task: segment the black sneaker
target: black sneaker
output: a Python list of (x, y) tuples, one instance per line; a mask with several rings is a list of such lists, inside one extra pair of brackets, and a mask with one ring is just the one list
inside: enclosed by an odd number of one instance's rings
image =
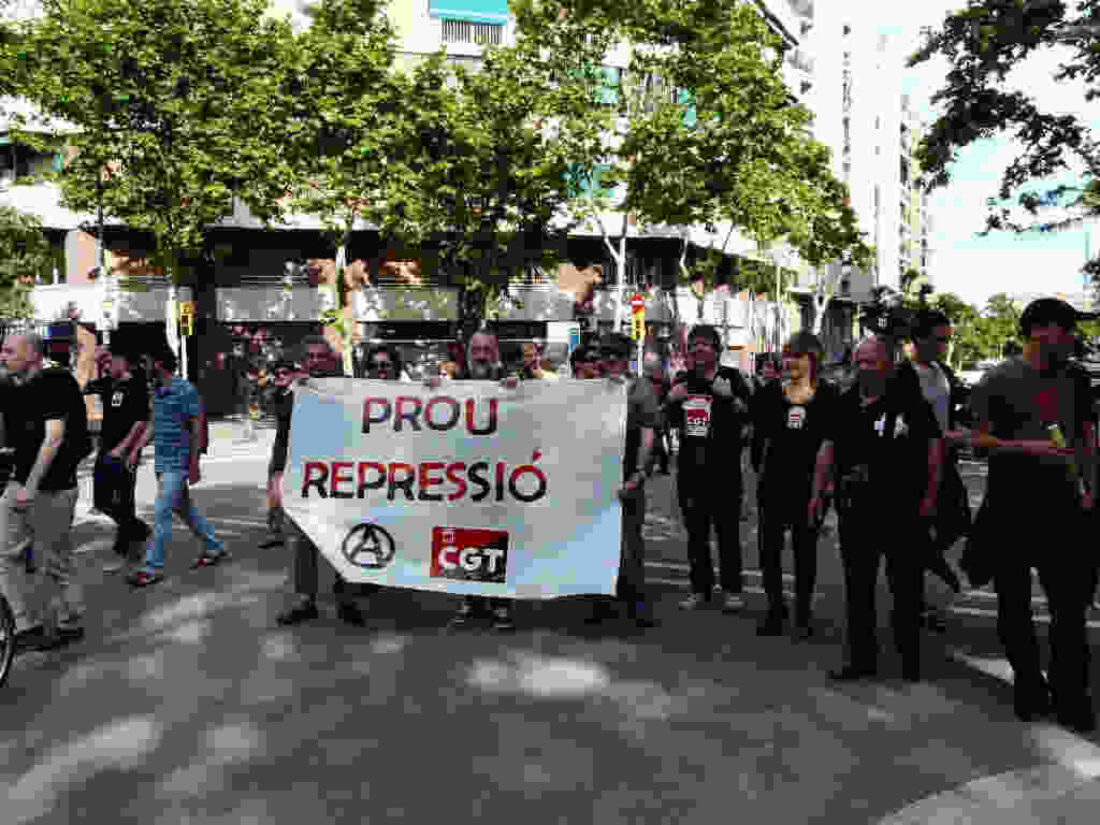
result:
[(448, 626), (455, 629), (467, 627), (475, 616), (474, 606), (469, 601), (463, 600), (457, 612), (448, 622)]
[(277, 623), (284, 626), (298, 624), (304, 621), (316, 619), (319, 617), (319, 612), (314, 601), (310, 600), (301, 603), (279, 614), (276, 619)]
[(757, 636), (768, 637), (777, 637), (783, 634), (785, 616), (783, 613), (771, 612), (766, 617), (759, 625), (757, 631)]
[(1046, 716), (1052, 709), (1052, 699), (1049, 685), (1044, 679), (1037, 684), (1029, 686), (1018, 685), (1014, 691), (1014, 711), (1016, 716), (1020, 721), (1029, 722), (1038, 717)]
[(259, 549), (267, 549), (286, 544), (283, 536), (279, 535), (275, 535), (267, 538), (258, 544)]
[(873, 667), (859, 667), (847, 665), (838, 670), (830, 671), (828, 675), (830, 680), (838, 682), (851, 682), (872, 679), (877, 676), (877, 669)]
[(511, 608), (507, 607), (496, 607), (493, 612), (493, 629), (499, 632), (510, 632), (515, 630), (515, 625), (512, 616)]
[(34, 651), (49, 651), (63, 647), (72, 640), (67, 638), (59, 631), (48, 631), (40, 625), (17, 634), (15, 640), (15, 653)]
[(337, 614), (340, 619), (346, 623), (354, 626), (361, 627), (366, 626), (366, 619), (364, 614), (355, 604), (347, 603), (343, 603), (338, 606)]

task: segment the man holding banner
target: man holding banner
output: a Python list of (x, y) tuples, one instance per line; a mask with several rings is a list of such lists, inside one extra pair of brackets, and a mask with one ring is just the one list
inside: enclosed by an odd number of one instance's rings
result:
[[(319, 586), (319, 550), (307, 534), (298, 524), (291, 520), (290, 544), (294, 558), (293, 574), (294, 588), (298, 598), (297, 603), (277, 616), (276, 620), (279, 625), (293, 625), (320, 617), (316, 603)], [(305, 346), (306, 353), (305, 364), (310, 380), (330, 375), (331, 349), (324, 338), (307, 339)], [(363, 627), (366, 619), (356, 604), (350, 586), (337, 571), (333, 591), (338, 607), (338, 617), (349, 624)], [(285, 514), (282, 490), (286, 464), (285, 446), (290, 436), (294, 405), (280, 419), (280, 424), (273, 461), (279, 460), (279, 511)], [(282, 456), (279, 450), (280, 441), (283, 446)]]
[[(618, 493), (622, 506), (621, 560), (615, 598), (625, 604), (628, 618), (640, 627), (652, 627), (655, 623), (644, 589), (644, 542), (642, 534), (646, 506), (645, 481), (650, 473), (656, 429), (659, 424), (658, 404), (650, 382), (645, 377), (636, 377), (629, 384), (627, 400), (626, 434), (623, 458), (623, 482)], [(611, 384), (621, 384), (625, 379), (633, 348), (631, 340), (623, 334), (612, 334), (605, 343), (603, 350), (602, 372)], [(610, 616), (610, 604), (602, 599), (595, 604), (590, 623), (599, 623)]]
[(626, 395), (622, 386), (604, 382), (500, 381), (494, 336), (481, 332), (470, 341), (467, 380), (443, 382), (434, 377), (420, 387), (384, 382), (355, 382), (340, 378), (316, 380), (296, 393), (284, 494), (286, 512), (348, 582), (415, 589), (464, 596), (460, 625), (488, 607), (497, 630), (511, 629), (511, 600), (584, 595), (614, 596), (620, 565), (622, 458)]

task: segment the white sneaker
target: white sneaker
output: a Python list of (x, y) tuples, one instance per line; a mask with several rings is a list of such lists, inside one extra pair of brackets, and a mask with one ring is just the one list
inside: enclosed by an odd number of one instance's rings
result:
[(722, 611), (724, 613), (734, 613), (741, 612), (745, 607), (745, 603), (743, 598), (739, 593), (731, 592), (726, 592), (724, 596)]
[(121, 559), (116, 561), (110, 561), (104, 564), (102, 569), (105, 574), (114, 574), (119, 572), (125, 566), (125, 562)]
[(707, 601), (706, 597), (702, 594), (692, 593), (689, 596), (679, 603), (679, 608), (686, 611), (695, 611)]

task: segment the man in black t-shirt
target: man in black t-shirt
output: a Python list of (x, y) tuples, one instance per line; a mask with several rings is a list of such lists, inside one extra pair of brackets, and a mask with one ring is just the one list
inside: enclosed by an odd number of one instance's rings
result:
[(841, 551), (845, 580), (849, 663), (829, 676), (839, 681), (848, 681), (877, 676), (878, 653), (875, 596), (880, 561), (884, 555), (893, 600), (892, 621), (895, 645), (902, 658), (902, 676), (908, 681), (920, 680), (919, 639), (919, 615), (923, 566), (920, 535), (927, 533), (928, 522), (935, 514), (943, 456), (943, 439), (931, 409), (911, 382), (897, 380), (890, 342), (870, 336), (855, 351), (858, 382), (843, 393), (833, 407), (833, 418), (819, 451), (808, 516), (816, 524), (822, 509), (822, 495), (835, 462)]
[(748, 419), (751, 390), (737, 369), (718, 366), (717, 359), (721, 344), (717, 330), (713, 326), (699, 325), (687, 337), (692, 367), (670, 391), (666, 405), (670, 423), (679, 429), (679, 445), (677, 483), (679, 502), (687, 531), (692, 593), (680, 605), (682, 609), (693, 610), (710, 600), (714, 579), (709, 540), (712, 523), (718, 534), (721, 588), (724, 592), (723, 612), (737, 612), (743, 608), (742, 548), (739, 535), (742, 492), (742, 472), (741, 455), (744, 443), (743, 431)]
[(131, 372), (131, 356), (115, 349), (106, 359), (107, 375), (86, 385), (84, 393), (100, 395), (103, 412), (99, 449), (94, 469), (94, 502), (96, 507), (115, 521), (118, 527), (113, 549), (122, 562), (111, 562), (105, 568), (105, 572), (116, 572), (129, 557), (130, 548), (145, 541), (151, 535), (149, 526), (135, 515), (136, 465), (129, 462), (133, 446), (140, 442), (149, 418), (149, 397), (144, 378)]
[[(12, 605), (17, 612), (24, 606), (31, 623), (41, 621), (20, 639), (23, 646), (49, 649), (83, 636), (81, 599), (72, 578), (72, 549), (70, 533), (77, 499), (77, 466), (89, 450), (85, 404), (78, 383), (67, 370), (43, 369), (44, 347), (41, 337), (31, 334), (8, 336), (3, 345), (2, 356), (17, 385), (9, 408), (7, 440), (15, 447), (13, 476), (4, 497), (32, 539), (36, 558), (41, 561), (38, 574), (27, 574), (27, 601), (19, 600)], [(20, 588), (12, 586), (12, 557), (4, 553), (4, 565), (8, 574), (9, 596)]]

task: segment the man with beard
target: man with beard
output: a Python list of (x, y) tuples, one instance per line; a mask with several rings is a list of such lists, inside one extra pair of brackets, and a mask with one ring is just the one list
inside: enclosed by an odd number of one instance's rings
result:
[[(298, 526), (291, 521), (292, 529), (288, 537), (293, 559), (293, 580), (298, 602), (275, 618), (279, 625), (287, 626), (318, 618), (317, 597), (319, 589), (319, 570), (320, 550)], [(313, 336), (303, 342), (305, 357), (303, 361), (306, 376), (299, 380), (304, 386), (311, 379), (342, 376), (342, 371), (338, 371), (335, 353), (323, 337)], [(337, 605), (337, 616), (346, 623), (361, 627), (366, 624), (365, 616), (355, 602), (355, 591), (336, 571), (333, 592)], [(288, 412), (281, 421), (277, 441), (282, 433), (289, 439), (291, 416)], [(288, 407), (293, 410), (293, 395)]]
[[(498, 339), (492, 332), (482, 329), (471, 336), (466, 352), (465, 369), (457, 374), (458, 380), (486, 381), (498, 381), (510, 388), (518, 387), (518, 378), (506, 377), (500, 360)], [(452, 628), (462, 628), (468, 626), (472, 620), (491, 611), (494, 629), (501, 632), (513, 631), (515, 627), (512, 615), (511, 599), (469, 596), (463, 598), (458, 610), (449, 623)], [(439, 377), (431, 377), (424, 382), (434, 389), (440, 385)]]
[[(1014, 672), (1015, 713), (1023, 721), (1048, 712), (1052, 703), (1060, 725), (1082, 733), (1095, 730), (1096, 720), (1089, 689), (1089, 651), (1086, 632), (1086, 613), (1092, 583), (1090, 571), (1098, 562), (1090, 524), (1096, 485), (1094, 438), (1087, 377), (1067, 362), (1072, 351), (1077, 313), (1070, 305), (1055, 299), (1038, 299), (1025, 308), (1019, 324), (1026, 342), (1023, 356), (1009, 359), (988, 372), (972, 393), (973, 448), (989, 451), (989, 470), (985, 503), (991, 532), (981, 540), (988, 543), (998, 601), (998, 633)], [(1050, 680), (1044, 678), (1032, 617), (1032, 567), (1037, 568), (1050, 611)]]
[(876, 677), (878, 664), (877, 623), (875, 594), (881, 558), (886, 556), (886, 570), (893, 598), (892, 623), (895, 645), (902, 659), (902, 677), (911, 682), (920, 681), (919, 614), (923, 560), (919, 543), (935, 513), (943, 455), (943, 440), (932, 411), (910, 381), (897, 380), (891, 341), (872, 336), (864, 340), (854, 352), (858, 377), (856, 385), (842, 393), (832, 410), (833, 415), (819, 450), (808, 514), (809, 523), (818, 523), (823, 509), (822, 494), (835, 463), (838, 469), (838, 504), (841, 552), (845, 581), (849, 663), (829, 675), (837, 682)]
[(720, 340), (717, 330), (708, 324), (694, 327), (687, 339), (692, 367), (669, 392), (667, 408), (671, 419), (679, 429), (679, 448), (677, 484), (679, 500), (687, 532), (692, 592), (679, 606), (685, 610), (694, 610), (711, 599), (714, 578), (709, 541), (712, 524), (718, 534), (721, 588), (724, 593), (723, 612), (732, 613), (743, 609), (742, 549), (739, 532), (743, 484), (741, 458), (751, 390), (739, 371), (728, 367), (719, 367), (717, 362)]

